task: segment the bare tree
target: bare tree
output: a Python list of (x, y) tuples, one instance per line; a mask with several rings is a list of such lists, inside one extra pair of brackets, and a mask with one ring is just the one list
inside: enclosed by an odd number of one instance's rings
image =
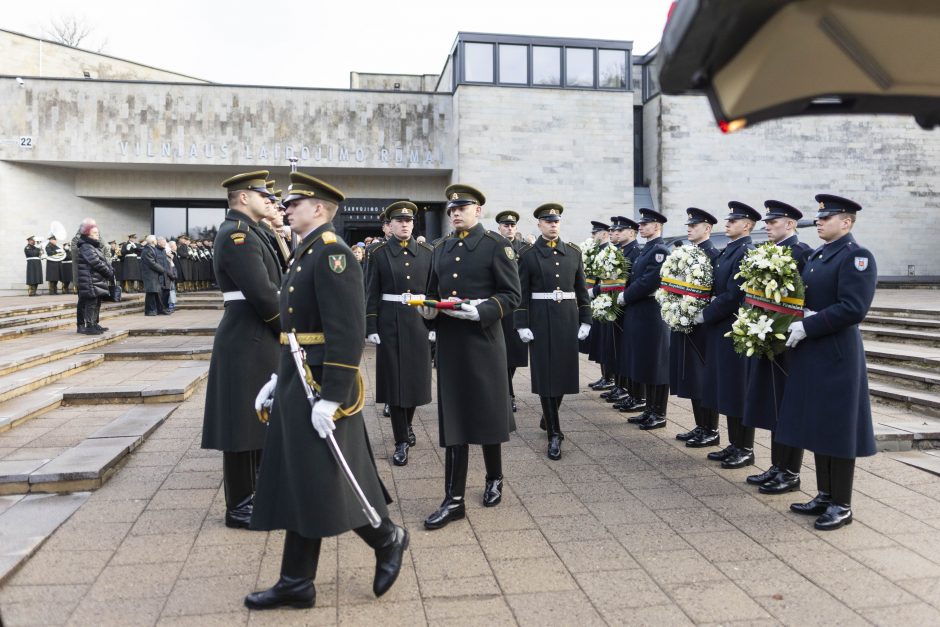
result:
[[(79, 47), (94, 31), (94, 27), (89, 25), (86, 18), (71, 14), (56, 18), (52, 18), (48, 27), (44, 29), (44, 34), (52, 41), (71, 47)], [(106, 38), (97, 48), (97, 52), (102, 52), (107, 44)]]

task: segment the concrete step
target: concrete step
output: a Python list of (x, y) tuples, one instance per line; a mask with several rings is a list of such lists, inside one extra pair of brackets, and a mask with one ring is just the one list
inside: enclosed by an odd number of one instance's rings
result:
[(0, 497), (0, 584), (5, 583), (11, 575), (37, 551), (51, 534), (75, 512), (91, 496), (87, 491), (71, 494), (41, 494), (6, 496)]
[(0, 432), (10, 429), (22, 423), (59, 407), (63, 398), (63, 393), (67, 385), (60, 383), (45, 386), (33, 391), (0, 403)]
[(940, 476), (940, 451), (906, 451), (908, 452), (888, 453), (891, 458), (933, 474)]
[(32, 313), (39, 313), (48, 312), (65, 309), (70, 307), (74, 309), (75, 301), (74, 297), (67, 300), (53, 301), (44, 302), (39, 301), (34, 304), (28, 303), (19, 305), (0, 307), (0, 319), (13, 316), (26, 315)]
[[(9, 316), (4, 318), (0, 318), (0, 329), (26, 325), (63, 319), (73, 320), (75, 316), (75, 307), (73, 302), (73, 307), (62, 308), (47, 312), (30, 312), (19, 315)], [(123, 301), (120, 303), (102, 303), (102, 313), (130, 308), (133, 308), (139, 304), (134, 301)]]
[(901, 344), (871, 340), (865, 340), (864, 345), (866, 360), (870, 363), (881, 363), (894, 366), (940, 372), (940, 348)]
[(867, 369), (870, 380), (884, 382), (916, 390), (921, 390), (940, 394), (940, 373), (916, 369), (899, 367), (882, 364), (869, 363)]
[(915, 306), (904, 306), (879, 305), (870, 307), (868, 316), (885, 316), (905, 318), (931, 319), (936, 320), (940, 315), (940, 310), (935, 307), (927, 306), (923, 307)]
[(878, 315), (868, 315), (864, 322), (867, 325), (885, 326), (889, 328), (921, 330), (933, 329), (940, 330), (940, 311), (936, 318), (912, 318)]
[(940, 330), (917, 330), (892, 328), (881, 325), (863, 324), (859, 326), (863, 339), (880, 341), (940, 348)]
[(79, 373), (101, 363), (105, 360), (102, 354), (87, 354), (71, 357), (17, 371), (0, 377), (0, 403), (28, 393), (54, 382)]
[[(909, 389), (894, 384), (870, 381), (869, 386), (870, 394), (875, 400), (898, 404), (909, 409), (922, 412), (932, 416), (940, 416), (940, 394)], [(937, 437), (940, 438), (940, 432)]]
[(202, 336), (214, 336), (217, 326), (190, 326), (188, 327), (172, 327), (150, 328), (140, 328), (130, 329), (129, 334), (132, 337), (161, 336), (175, 336), (179, 335)]
[[(93, 381), (83, 380), (63, 391), (63, 402), (70, 405), (112, 403), (155, 403), (176, 402), (188, 399), (199, 383), (208, 376), (209, 364), (207, 360), (189, 360), (180, 362), (170, 373), (155, 380), (148, 380), (138, 376), (127, 382), (113, 385), (100, 383), (116, 377), (125, 366), (118, 364), (106, 365), (96, 372)], [(157, 365), (163, 363), (159, 361), (143, 361), (137, 367), (145, 371), (152, 369), (150, 364)], [(98, 355), (103, 361), (104, 355)]]
[(0, 376), (45, 363), (57, 360), (82, 352), (87, 352), (124, 338), (128, 335), (127, 330), (110, 330), (99, 336), (89, 336), (77, 334), (73, 334), (63, 338), (61, 343), (49, 344), (39, 347), (32, 347), (4, 353), (0, 360)]
[(172, 347), (168, 348), (152, 347), (111, 346), (94, 349), (94, 352), (103, 354), (106, 361), (166, 360), (207, 360), (211, 359), (212, 343), (186, 347)]
[[(63, 328), (76, 326), (73, 309), (70, 315), (46, 321), (36, 322), (0, 329), (0, 341), (12, 339)], [(102, 308), (100, 315), (102, 321), (126, 314), (143, 312), (143, 303), (134, 301), (126, 303), (116, 303), (114, 307)]]

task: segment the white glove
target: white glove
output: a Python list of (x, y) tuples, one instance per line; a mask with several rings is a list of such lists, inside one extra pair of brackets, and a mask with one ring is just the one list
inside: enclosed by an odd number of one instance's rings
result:
[(335, 424), (333, 420), (333, 416), (339, 407), (339, 403), (321, 399), (315, 403), (311, 410), (311, 422), (313, 427), (322, 439), (326, 439), (328, 434), (335, 429)]
[(433, 307), (425, 306), (417, 306), (416, 309), (419, 315), (423, 318), (427, 320), (431, 320), (437, 317), (439, 310)]
[(589, 335), (591, 329), (591, 325), (582, 323), (579, 328), (577, 336), (579, 340), (585, 340)]
[(476, 306), (468, 304), (464, 304), (460, 310), (444, 309), (443, 311), (445, 314), (458, 319), (474, 321), (480, 321), (480, 315)]
[(372, 344), (377, 345), (381, 344), (380, 336), (376, 333), (372, 333), (374, 334), (369, 334), (367, 337), (367, 341)]
[(432, 343), (436, 342), (436, 331), (430, 331), (428, 335), (428, 341)]
[(797, 346), (798, 343), (807, 337), (802, 321), (797, 321), (790, 324), (788, 328), (790, 334), (784, 345), (792, 348)]
[(803, 319), (816, 315), (817, 312), (807, 308), (804, 308), (803, 313), (804, 311)]
[(273, 406), (274, 398), (274, 393), (276, 385), (278, 379), (277, 374), (272, 374), (270, 380), (263, 385), (255, 399), (255, 406), (256, 412), (261, 412), (263, 408), (270, 411)]
[(703, 313), (704, 312), (700, 311), (695, 314), (695, 315), (693, 320), (694, 324), (702, 324), (705, 322)]
[(624, 305), (625, 301), (623, 292), (619, 292), (617, 298), (617, 304), (620, 305)]
[(530, 342), (534, 340), (534, 335), (532, 331), (528, 328), (523, 328), (517, 330), (520, 340), (524, 343)]

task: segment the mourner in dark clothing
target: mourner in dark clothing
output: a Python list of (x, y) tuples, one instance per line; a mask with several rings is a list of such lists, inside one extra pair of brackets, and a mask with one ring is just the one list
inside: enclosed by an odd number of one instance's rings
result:
[[(245, 605), (253, 609), (314, 606), (316, 598), (315, 580), (322, 539), (353, 530), (376, 554), (372, 593), (381, 597), (396, 582), (409, 541), (408, 533), (389, 519), (387, 504), (391, 502), (375, 466), (361, 410), (365, 400), (360, 365), (366, 328), (361, 269), (347, 244), (337, 237), (331, 221), (344, 197), (341, 191), (304, 173), (294, 172), (285, 202), (292, 230), (304, 238), (294, 250), (293, 262), (282, 283), (279, 298), (282, 345), (277, 377), (273, 387), (273, 411), (261, 466), (251, 526), (254, 530), (286, 529), (279, 580), (272, 588), (247, 595)], [(364, 494), (380, 518), (379, 526), (373, 528), (324, 440), (332, 434)], [(311, 409), (287, 339), (287, 332), (293, 333), (305, 350), (305, 375), (320, 397)], [(220, 281), (227, 280), (218, 263)], [(220, 241), (219, 260), (224, 257)]]
[(877, 268), (872, 252), (857, 243), (851, 233), (861, 206), (853, 201), (833, 195), (821, 194), (814, 197), (819, 204), (816, 231), (825, 244), (809, 256), (801, 275), (806, 287), (804, 320), (791, 323), (787, 341), (789, 374), (777, 423), (776, 440), (785, 445), (814, 452), (817, 480), (817, 494), (810, 502), (792, 504), (789, 509), (800, 514), (817, 516), (814, 526), (819, 530), (834, 530), (852, 522), (851, 502), (856, 457), (873, 456), (877, 451), (873, 430), (865, 355), (859, 325), (866, 317), (874, 296), (877, 280)]
[(121, 245), (122, 271), (123, 288), (125, 292), (129, 292), (139, 291), (142, 278), (142, 272), (140, 262), (141, 247), (136, 240), (136, 234), (129, 234), (127, 241)]
[(62, 262), (66, 256), (64, 249), (58, 245), (57, 239), (55, 235), (50, 235), (47, 243), (45, 247), (46, 265), (46, 280), (48, 284), (50, 296), (58, 294), (58, 283), (62, 281)]
[(146, 238), (140, 253), (140, 270), (145, 293), (145, 315), (149, 316), (160, 315), (169, 315), (163, 300), (163, 287), (165, 280), (166, 269), (159, 259), (157, 252), (156, 239), (152, 234)]
[(79, 240), (79, 249), (77, 270), (78, 308), (83, 317), (84, 325), (79, 328), (79, 332), (90, 335), (99, 335), (108, 329), (99, 325), (99, 317), (101, 297), (109, 295), (109, 287), (114, 275), (113, 271), (99, 245), (99, 231), (96, 225), (86, 225), (82, 230)]
[[(513, 316), (506, 316), (501, 319), (506, 347), (509, 387), (513, 411), (518, 410), (513, 385), (513, 379), (517, 368), (528, 366), (528, 348), (513, 327)], [(497, 213), (496, 220), (499, 231), (510, 243), (515, 253), (518, 266), (519, 255), (528, 245), (518, 236), (517, 227), (519, 216), (515, 211), (508, 210)]]

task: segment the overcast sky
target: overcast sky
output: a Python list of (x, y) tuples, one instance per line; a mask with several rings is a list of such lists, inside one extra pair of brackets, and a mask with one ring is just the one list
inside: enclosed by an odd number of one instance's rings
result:
[(94, 28), (82, 47), (95, 50), (104, 42), (104, 53), (216, 82), (348, 88), (350, 71), (412, 74), (439, 73), (458, 31), (631, 40), (636, 54), (645, 53), (659, 41), (671, 0), (578, 0), (566, 2), (539, 2), (531, 0), (476, 0), (462, 3), (443, 0), (311, 0), (304, 2), (281, 0), (162, 0), (146, 3), (106, 0), (45, 0), (21, 3), (0, 15), (0, 27), (41, 37), (53, 19), (73, 15)]

